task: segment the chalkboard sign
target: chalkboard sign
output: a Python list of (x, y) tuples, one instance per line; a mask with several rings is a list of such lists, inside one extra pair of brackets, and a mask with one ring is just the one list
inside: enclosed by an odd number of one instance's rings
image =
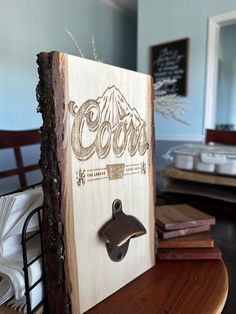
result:
[(189, 38), (179, 40), (165, 43), (151, 47), (152, 58), (151, 56), (152, 66), (151, 66), (153, 78), (155, 83), (160, 82), (166, 81), (166, 80), (170, 82), (170, 84), (165, 84), (161, 87), (160, 92), (164, 95), (169, 95), (176, 94), (179, 96), (187, 96), (187, 70), (188, 52)]

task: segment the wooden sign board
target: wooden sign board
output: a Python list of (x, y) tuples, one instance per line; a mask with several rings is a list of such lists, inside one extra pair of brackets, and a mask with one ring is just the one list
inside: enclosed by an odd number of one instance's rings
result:
[[(44, 217), (44, 234), (47, 305), (47, 313), (82, 313), (90, 308), (134, 279), (154, 265), (154, 202), (153, 155), (153, 119), (152, 96), (152, 80), (149, 76), (58, 52), (38, 54), (38, 60), (40, 81), (37, 90), (40, 107), (43, 116), (41, 165), (43, 174), (43, 187), (45, 196)], [(126, 256), (120, 262), (114, 262), (109, 256), (104, 242), (98, 232), (112, 217), (112, 205), (115, 199), (122, 201), (124, 214), (136, 217), (146, 229), (146, 234), (131, 239)]]

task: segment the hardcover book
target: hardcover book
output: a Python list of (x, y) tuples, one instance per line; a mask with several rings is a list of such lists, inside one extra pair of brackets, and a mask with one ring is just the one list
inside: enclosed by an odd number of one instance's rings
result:
[(42, 154), (41, 161), (45, 202), (43, 218), (44, 222), (46, 287), (49, 302), (45, 305), (47, 313), (83, 313), (146, 271), (154, 265), (154, 197), (153, 160), (153, 126), (152, 81), (150, 76), (65, 54), (56, 52), (38, 54), (38, 60), (40, 81), (37, 90), (40, 110), (43, 116), (42, 139)]

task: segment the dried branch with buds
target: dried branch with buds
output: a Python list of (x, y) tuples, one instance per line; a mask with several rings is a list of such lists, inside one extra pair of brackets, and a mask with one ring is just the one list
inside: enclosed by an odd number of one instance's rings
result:
[(160, 114), (164, 117), (168, 119), (172, 119), (178, 122), (180, 122), (184, 124), (189, 125), (189, 123), (188, 123), (181, 118), (186, 111), (187, 113), (187, 110), (181, 98), (175, 94), (167, 94), (165, 90), (163, 88), (164, 86), (171, 85), (175, 84), (176, 80), (164, 80), (153, 84), (154, 90), (154, 111), (158, 112)]
[[(164, 117), (168, 119), (172, 119), (183, 124), (190, 125), (180, 117), (187, 111), (185, 105), (180, 97), (173, 93), (167, 94), (166, 89), (162, 88), (168, 86), (173, 86), (177, 82), (174, 80), (164, 80), (153, 84), (154, 90), (154, 110)], [(78, 52), (79, 56), (85, 58), (76, 40), (70, 31), (69, 32), (66, 28), (65, 31), (70, 38), (73, 42)], [(97, 53), (94, 36), (92, 36), (92, 48), (93, 56), (95, 61), (102, 62)]]
[(66, 34), (68, 35), (74, 44), (77, 50), (79, 56), (83, 58), (84, 58), (84, 55), (81, 50), (76, 40), (72, 34), (71, 32), (66, 29), (65, 30)]
[(96, 47), (95, 43), (94, 34), (92, 37), (92, 48), (94, 60), (98, 62), (103, 62), (98, 56)]

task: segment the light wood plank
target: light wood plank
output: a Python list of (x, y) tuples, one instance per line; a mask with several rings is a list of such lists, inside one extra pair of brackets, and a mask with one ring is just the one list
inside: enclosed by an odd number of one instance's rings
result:
[[(41, 87), (49, 87), (41, 91), (42, 107), (44, 121), (41, 165), (43, 165), (45, 201), (44, 217), (47, 231), (45, 236), (46, 254), (47, 294), (52, 296), (52, 300), (59, 299), (62, 304), (55, 305), (64, 313), (70, 313), (70, 309), (67, 305), (69, 294), (73, 313), (82, 313), (152, 267), (155, 263), (154, 252), (154, 200), (153, 159), (153, 126), (152, 81), (150, 76), (59, 53), (41, 55), (42, 59), (39, 63), (42, 70)], [(130, 240), (127, 254), (121, 262), (114, 262), (109, 258), (104, 241), (99, 236), (99, 231), (112, 216), (112, 204), (115, 199), (121, 199), (125, 214), (135, 216), (146, 228), (147, 234)], [(68, 294), (55, 288), (65, 286)], [(56, 311), (53, 300), (50, 312)], [(57, 252), (61, 246), (65, 247), (65, 252)], [(56, 267), (51, 265), (53, 259), (57, 261)], [(49, 150), (54, 150), (54, 156)], [(51, 186), (47, 182), (54, 182)], [(50, 225), (51, 220), (55, 226)], [(50, 242), (48, 235), (52, 237)]]
[(159, 174), (163, 177), (173, 178), (190, 181), (197, 182), (213, 184), (220, 185), (231, 186), (235, 187), (236, 185), (236, 178), (234, 177), (228, 176), (224, 176), (212, 174), (200, 173), (201, 172), (186, 171), (175, 168), (172, 166), (168, 166)]

